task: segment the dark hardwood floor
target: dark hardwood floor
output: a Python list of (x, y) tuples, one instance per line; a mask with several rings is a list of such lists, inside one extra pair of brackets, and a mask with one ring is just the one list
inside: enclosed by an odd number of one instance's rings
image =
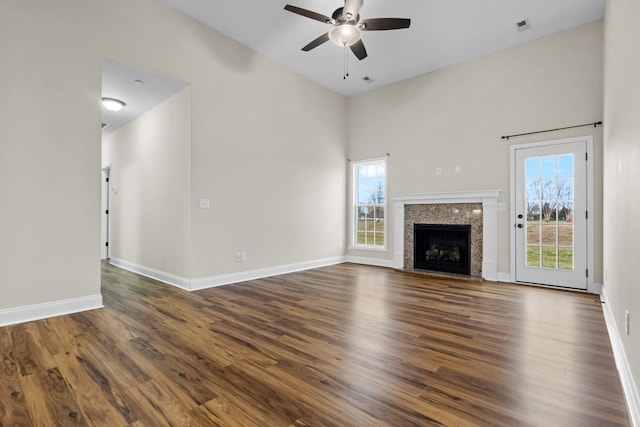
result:
[(483, 283), (422, 276), (388, 269), (345, 264), (189, 293), (104, 264), (103, 269), (104, 309), (0, 328), (0, 426), (210, 426), (630, 426), (599, 301), (594, 295), (498, 283)]

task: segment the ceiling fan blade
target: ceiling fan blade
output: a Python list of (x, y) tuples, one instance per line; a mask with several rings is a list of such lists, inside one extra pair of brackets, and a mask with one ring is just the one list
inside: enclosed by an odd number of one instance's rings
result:
[(363, 42), (361, 38), (357, 42), (350, 46), (351, 49), (355, 56), (360, 60), (361, 60), (367, 57), (367, 53)]
[(375, 18), (373, 19), (368, 19), (360, 21), (359, 25), (362, 31), (370, 31), (389, 30), (409, 28), (411, 21), (410, 19), (402, 18)]
[(310, 50), (315, 48), (329, 40), (329, 36), (327, 32), (312, 41), (302, 48), (303, 51), (310, 51)]
[(333, 22), (331, 18), (322, 14), (305, 9), (287, 4), (284, 9), (293, 13), (315, 20), (325, 23), (331, 23)]
[(350, 20), (355, 19), (358, 15), (361, 8), (364, 0), (345, 0), (345, 4), (342, 13), (342, 15)]

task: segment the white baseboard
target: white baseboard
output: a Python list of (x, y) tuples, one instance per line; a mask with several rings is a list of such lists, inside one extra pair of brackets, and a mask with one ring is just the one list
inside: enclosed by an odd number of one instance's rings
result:
[(640, 394), (634, 380), (633, 376), (619, 332), (604, 288), (601, 294), (603, 312), (611, 343), (624, 394), (626, 398), (632, 425), (635, 427), (640, 427)]
[(373, 258), (353, 256), (347, 256), (345, 261), (348, 262), (358, 264), (377, 266), (382, 267), (395, 268), (394, 260), (387, 259)]
[(137, 264), (117, 258), (111, 258), (111, 264), (124, 269), (188, 291), (193, 291), (235, 283), (299, 271), (331, 265), (346, 262), (344, 257), (331, 258), (291, 264), (218, 275), (196, 279), (189, 279)]
[(88, 296), (32, 305), (8, 309), (0, 310), (0, 326), (22, 323), (52, 317), (101, 308), (103, 307), (102, 294)]
[(186, 290), (190, 290), (190, 285), (191, 281), (189, 279), (141, 265), (117, 258), (111, 257), (110, 263), (118, 267), (164, 283)]
[(199, 290), (235, 283), (258, 279), (277, 275), (284, 274), (332, 265), (339, 264), (345, 262), (345, 257), (330, 258), (305, 262), (284, 265), (233, 273), (224, 274), (191, 280), (190, 287), (191, 291)]

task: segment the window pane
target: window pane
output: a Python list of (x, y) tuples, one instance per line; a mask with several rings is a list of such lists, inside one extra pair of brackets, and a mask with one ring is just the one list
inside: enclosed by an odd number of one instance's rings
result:
[(373, 246), (385, 246), (385, 228), (386, 176), (386, 160), (353, 163), (354, 186), (353, 190), (355, 210), (356, 214), (354, 227), (354, 241), (356, 245)]
[(541, 210), (541, 206), (540, 202), (536, 201), (528, 201), (527, 204), (527, 221), (539, 221), (540, 219)]
[(365, 244), (365, 233), (361, 231), (357, 232), (357, 244)]
[(556, 245), (557, 240), (557, 230), (555, 224), (551, 224), (543, 223), (541, 227), (542, 233), (542, 245)]
[(558, 245), (560, 246), (573, 247), (573, 233), (574, 229), (573, 224), (567, 224), (563, 223), (558, 225)]
[(367, 215), (369, 208), (365, 207), (358, 207), (357, 210), (357, 217), (359, 220), (367, 217)]
[(535, 179), (540, 177), (540, 158), (528, 158), (525, 165), (526, 175), (526, 179)]
[(540, 240), (541, 226), (539, 222), (526, 222), (526, 228), (527, 244), (539, 244)]
[(538, 246), (533, 246), (529, 245), (531, 246), (527, 246), (527, 266), (532, 267), (540, 267), (540, 247)]
[(558, 196), (557, 198), (560, 200), (573, 201), (574, 197), (574, 182), (573, 178), (564, 178), (558, 180), (557, 184)]
[(557, 181), (554, 179), (546, 179), (541, 181), (541, 186), (540, 191), (541, 199), (552, 200), (557, 200)]
[(557, 252), (556, 247), (552, 247), (542, 246), (541, 249), (541, 257), (542, 267), (549, 268), (556, 268), (556, 258)]
[(375, 236), (373, 232), (372, 231), (368, 231), (366, 234), (366, 243), (364, 244), (373, 245), (375, 244)]
[(365, 226), (364, 225), (364, 230), (368, 232), (369, 231), (373, 231), (372, 221), (368, 219), (367, 218), (364, 222)]
[(541, 198), (540, 191), (540, 183), (541, 183), (539, 179), (528, 179), (527, 181), (527, 185), (526, 190), (527, 200), (538, 200)]
[(574, 270), (573, 253), (574, 252), (572, 248), (558, 248), (558, 268), (563, 269), (570, 270)]
[(573, 157), (572, 153), (571, 155), (566, 155), (558, 156), (557, 161), (558, 159), (558, 177), (570, 177), (574, 176), (573, 163)]
[(557, 175), (556, 160), (556, 156), (551, 156), (549, 157), (543, 157), (541, 160), (541, 169), (542, 177), (548, 178), (553, 177), (554, 179)]

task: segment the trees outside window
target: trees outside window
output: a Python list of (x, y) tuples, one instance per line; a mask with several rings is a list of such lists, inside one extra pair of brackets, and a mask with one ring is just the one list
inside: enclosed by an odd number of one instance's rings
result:
[(352, 162), (353, 184), (353, 209), (354, 215), (352, 243), (354, 247), (368, 249), (384, 249), (386, 245), (386, 192), (387, 188), (386, 179), (386, 159)]

